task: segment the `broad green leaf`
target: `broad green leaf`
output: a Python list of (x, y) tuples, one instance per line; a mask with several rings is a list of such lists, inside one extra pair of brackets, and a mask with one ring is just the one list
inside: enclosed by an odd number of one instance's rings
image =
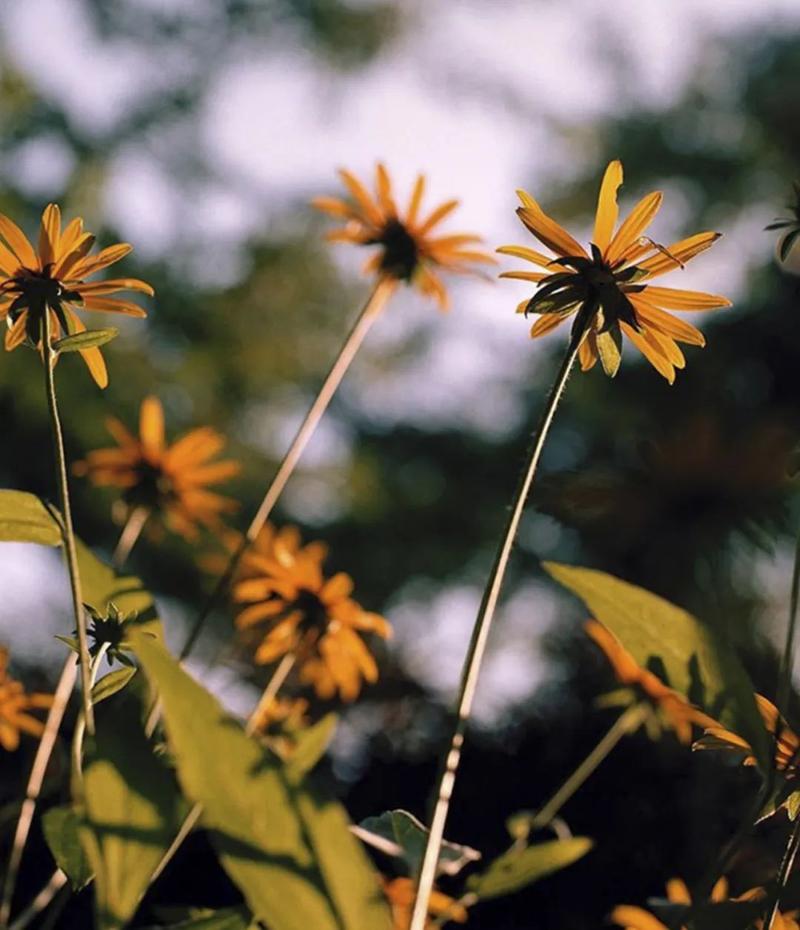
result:
[(304, 828), (277, 759), (255, 740), (246, 736), (240, 724), (223, 711), (216, 699), (189, 676), (161, 646), (146, 636), (134, 634), (130, 640), (142, 667), (160, 695), (167, 738), (186, 797), (203, 806), (203, 825), (209, 830), (223, 867), (241, 890), (252, 912), (273, 930), (341, 930), (306, 838)]
[(28, 493), (2, 489), (0, 493), (0, 542), (27, 542), (58, 547), (61, 543), (61, 533), (57, 520), (38, 497)]
[[(378, 816), (368, 817), (359, 824), (358, 835), (367, 843), (390, 853), (386, 842), (396, 847), (396, 854), (404, 859), (412, 875), (419, 871), (427, 842), (428, 830), (416, 817), (404, 810), (397, 809), (385, 812)], [(481, 853), (469, 847), (443, 840), (437, 868), (439, 874), (455, 875), (467, 864), (481, 859)]]
[(317, 764), (325, 753), (332, 738), (338, 721), (338, 716), (333, 713), (329, 713), (316, 723), (308, 728), (297, 733), (295, 746), (285, 765), (285, 773), (287, 778), (294, 783), (299, 783)]
[(92, 689), (92, 703), (96, 704), (112, 696), (126, 686), (136, 673), (137, 669), (130, 667), (123, 667), (109, 673), (99, 680)]
[(57, 352), (64, 353), (74, 352), (105, 345), (119, 335), (119, 330), (112, 327), (103, 329), (85, 331), (67, 336), (53, 343), (53, 347)]
[(350, 822), (342, 806), (306, 781), (294, 797), (306, 834), (343, 928), (358, 930), (362, 928), (389, 930), (392, 925), (385, 898), (380, 888), (373, 868), (362, 846), (350, 830)]
[(580, 598), (595, 617), (612, 631), (640, 665), (645, 666), (654, 657), (661, 662), (669, 685), (747, 740), (762, 763), (769, 758), (769, 739), (756, 705), (752, 683), (733, 650), (714, 631), (687, 612), (652, 593), (600, 571), (552, 563), (543, 563), (543, 567), (553, 578)]
[(42, 817), (42, 827), (46, 841), (57, 864), (68, 877), (73, 890), (77, 891), (87, 885), (93, 876), (93, 871), (83, 850), (79, 835), (80, 818), (73, 808), (66, 806), (50, 808)]
[(98, 707), (95, 736), (86, 740), (82, 787), (83, 822), (80, 828), (81, 842), (95, 877), (95, 905), (97, 930), (115, 930), (125, 926), (133, 916), (157, 867), (178, 831), (189, 808), (180, 795), (172, 772), (163, 758), (156, 755), (144, 734), (141, 701), (128, 690)]
[(485, 873), (470, 876), (466, 884), (468, 891), (483, 899), (499, 897), (516, 891), (570, 865), (585, 855), (592, 847), (593, 841), (584, 837), (575, 837), (567, 839), (550, 841), (526, 847), (518, 851), (510, 850), (492, 861)]

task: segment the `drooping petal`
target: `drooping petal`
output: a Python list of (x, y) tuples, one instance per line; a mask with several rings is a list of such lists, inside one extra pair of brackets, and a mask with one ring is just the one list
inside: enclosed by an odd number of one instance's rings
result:
[(664, 924), (649, 912), (640, 907), (629, 905), (620, 905), (615, 907), (610, 916), (611, 921), (626, 930), (669, 930)]
[(505, 254), (520, 258), (531, 262), (552, 272), (554, 267), (554, 259), (542, 253), (527, 247), (514, 245), (500, 246), (495, 250), (501, 254)]
[(623, 169), (620, 161), (614, 160), (607, 166), (600, 188), (594, 226), (593, 241), (603, 254), (611, 240), (618, 217), (617, 192), (623, 181)]
[(597, 362), (599, 357), (596, 342), (596, 338), (593, 332), (589, 332), (582, 342), (579, 348), (578, 359), (580, 364), (581, 370), (585, 372), (592, 369)]
[(583, 247), (565, 230), (554, 220), (547, 215), (530, 195), (526, 195), (530, 205), (518, 208), (517, 213), (524, 224), (542, 243), (562, 257), (588, 257)]
[(645, 196), (636, 204), (631, 212), (618, 229), (604, 253), (605, 260), (610, 264), (614, 264), (630, 246), (634, 244), (642, 235), (658, 211), (663, 199), (662, 192), (654, 192)]
[(8, 217), (0, 212), (0, 234), (4, 239), (21, 264), (31, 270), (38, 269), (39, 265), (36, 253), (28, 239), (19, 227)]
[(642, 293), (644, 299), (663, 308), (686, 311), (714, 309), (731, 306), (731, 301), (723, 296), (694, 291), (652, 286), (648, 285)]
[(674, 384), (675, 376), (675, 371), (673, 366), (660, 350), (653, 345), (624, 321), (620, 321), (620, 328), (632, 343), (670, 384)]
[[(108, 386), (108, 374), (106, 364), (99, 347), (95, 346), (79, 350), (81, 356), (95, 382), (102, 390)], [(71, 332), (81, 333), (86, 331), (86, 327), (80, 318), (68, 308), (66, 311), (71, 324)]]
[(675, 339), (691, 345), (703, 346), (707, 343), (704, 336), (698, 329), (682, 319), (678, 318), (645, 300), (639, 294), (628, 294), (629, 298), (636, 309), (637, 318), (645, 323), (655, 327)]

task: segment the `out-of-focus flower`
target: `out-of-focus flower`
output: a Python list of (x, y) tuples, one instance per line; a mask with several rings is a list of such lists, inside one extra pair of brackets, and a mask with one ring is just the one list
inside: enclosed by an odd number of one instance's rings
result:
[[(137, 291), (153, 297), (154, 291), (146, 282), (133, 278), (110, 279), (87, 283), (86, 279), (120, 260), (133, 249), (129, 244), (119, 243), (108, 247), (93, 255), (88, 255), (95, 241), (94, 235), (84, 231), (82, 218), (74, 218), (62, 231), (60, 208), (51, 202), (42, 214), (38, 245), (36, 250), (20, 228), (6, 216), (0, 214), (0, 321), (6, 319), (9, 328), (5, 340), (6, 350), (13, 350), (26, 341), (33, 346), (40, 346), (45, 308), (49, 308), (53, 342), (66, 335), (84, 332), (86, 327), (75, 311), (84, 310), (117, 313), (137, 317), (146, 317), (146, 311), (131, 301), (110, 296), (121, 291)], [(100, 349), (94, 346), (79, 350), (93, 378), (101, 388), (109, 383), (106, 367)]]
[[(637, 906), (629, 905), (618, 905), (612, 912), (609, 919), (614, 923), (628, 930), (668, 930), (670, 929), (650, 912)], [(688, 888), (683, 880), (674, 878), (667, 882), (666, 888), (667, 898), (670, 903), (690, 906), (692, 902)], [(718, 903), (728, 900), (728, 880), (722, 876), (715, 884), (710, 897), (711, 903)]]
[[(383, 889), (389, 903), (393, 920), (393, 930), (409, 930), (415, 897), (415, 886), (411, 879), (403, 876), (389, 880), (382, 878)], [(442, 926), (449, 922), (466, 923), (468, 916), (467, 909), (452, 898), (434, 889), (431, 895), (428, 907), (429, 919), (426, 925), (426, 930)]]
[(475, 264), (494, 264), (494, 257), (473, 247), (482, 242), (481, 237), (473, 234), (448, 234), (434, 237), (434, 229), (458, 206), (459, 200), (446, 201), (425, 217), (420, 217), (420, 208), (425, 186), (425, 178), (422, 174), (417, 177), (409, 203), (404, 213), (399, 211), (393, 195), (391, 180), (384, 165), (379, 163), (376, 170), (376, 197), (372, 197), (363, 184), (349, 171), (341, 169), (339, 173), (350, 198), (318, 197), (311, 202), (313, 206), (345, 222), (344, 226), (327, 233), (328, 240), (380, 248), (364, 265), (364, 274), (376, 274), (414, 285), (425, 295), (434, 298), (443, 311), (449, 308), (449, 297), (437, 271), (462, 274), (475, 272)]
[(704, 727), (714, 726), (715, 720), (687, 702), (683, 696), (663, 683), (656, 675), (640, 666), (613, 633), (598, 621), (591, 619), (585, 623), (585, 631), (603, 651), (610, 663), (617, 679), (624, 688), (622, 692), (613, 695), (614, 703), (619, 698), (626, 703), (642, 702), (651, 706), (653, 713), (644, 720), (651, 735), (655, 737), (659, 735), (662, 728), (673, 730), (680, 743), (688, 744), (691, 740), (693, 725)]
[(794, 202), (786, 205), (786, 209), (791, 213), (791, 217), (779, 217), (772, 223), (765, 227), (767, 231), (782, 230), (775, 248), (777, 257), (784, 269), (794, 274), (800, 273), (800, 262), (795, 247), (800, 237), (800, 182), (793, 182)]
[(42, 693), (26, 693), (22, 684), (11, 677), (8, 672), (9, 651), (5, 648), (0, 646), (0, 746), (7, 751), (13, 751), (18, 748), (22, 731), (37, 737), (44, 731), (44, 724), (29, 713), (31, 710), (46, 709), (52, 705), (53, 697)]
[(616, 375), (621, 359), (623, 333), (671, 384), (676, 370), (685, 367), (685, 359), (676, 342), (704, 346), (705, 338), (696, 328), (666, 311), (707, 310), (731, 305), (727, 298), (707, 293), (652, 286), (648, 281), (680, 266), (712, 245), (720, 236), (714, 232), (701, 232), (664, 248), (643, 234), (661, 205), (662, 194), (656, 191), (642, 198), (616, 230), (618, 217), (617, 192), (622, 183), (622, 164), (615, 160), (608, 165), (600, 190), (590, 253), (542, 209), (533, 197), (523, 191), (517, 192), (522, 205), (516, 212), (523, 223), (556, 257), (521, 246), (503, 246), (497, 251), (527, 260), (542, 270), (506, 272), (500, 276), (536, 283), (536, 295), (518, 306), (518, 312), (542, 314), (531, 329), (531, 337), (540, 337), (577, 312), (576, 325), (589, 329), (579, 348), (579, 360), (583, 370), (591, 369), (599, 358), (608, 376)]
[(143, 509), (189, 540), (197, 538), (199, 524), (216, 531), (221, 527), (221, 514), (235, 510), (238, 504), (231, 499), (209, 491), (208, 486), (227, 480), (240, 472), (240, 463), (230, 460), (210, 462), (224, 447), (226, 441), (216, 430), (206, 427), (191, 430), (170, 445), (166, 443), (163, 410), (160, 400), (151, 396), (142, 401), (138, 439), (117, 418), (108, 418), (105, 425), (119, 446), (91, 451), (84, 461), (75, 463), (74, 474), (88, 476), (95, 485), (120, 487), (129, 514), (137, 509)]
[(239, 576), (233, 588), (234, 601), (247, 605), (237, 616), (236, 625), (255, 646), (255, 662), (268, 665), (286, 654), (292, 654), (299, 668), (301, 681), (313, 685), (319, 697), (330, 699), (338, 691), (344, 701), (352, 701), (358, 696), (363, 680), (373, 683), (379, 678), (377, 664), (361, 634), (374, 633), (384, 638), (390, 635), (391, 627), (383, 617), (363, 610), (351, 597), (354, 582), (343, 572), (326, 579), (322, 567), (328, 548), (317, 542), (302, 546), (299, 531), (292, 526), (276, 530), (267, 523), (253, 545), (242, 557)]
[[(800, 740), (779, 712), (775, 705), (762, 695), (755, 695), (757, 705), (767, 731), (772, 738), (775, 748), (773, 763), (775, 770), (788, 779), (797, 777), (800, 748)], [(711, 725), (706, 727), (704, 734), (693, 745), (694, 750), (712, 749), (739, 752), (742, 756), (742, 764), (746, 766), (756, 766), (756, 759), (752, 752), (752, 746), (742, 737), (718, 724), (715, 720)]]

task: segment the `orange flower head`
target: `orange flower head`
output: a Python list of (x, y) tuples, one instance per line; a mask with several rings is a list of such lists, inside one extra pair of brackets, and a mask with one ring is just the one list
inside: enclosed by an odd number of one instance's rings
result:
[[(84, 231), (82, 218), (74, 218), (62, 231), (60, 208), (51, 202), (42, 214), (37, 250), (20, 228), (9, 218), (0, 213), (0, 321), (5, 319), (8, 325), (5, 343), (6, 350), (12, 350), (25, 342), (34, 347), (41, 347), (45, 308), (50, 312), (52, 341), (56, 341), (64, 335), (82, 333), (87, 329), (75, 310), (110, 312), (144, 318), (147, 314), (138, 304), (109, 295), (122, 291), (137, 291), (152, 297), (154, 292), (149, 283), (133, 278), (110, 279), (87, 283), (87, 279), (126, 256), (133, 249), (129, 244), (121, 243), (107, 247), (94, 255), (89, 254), (95, 240), (94, 235)], [(99, 348), (95, 346), (78, 350), (95, 381), (101, 388), (108, 384), (107, 368)]]
[[(629, 905), (619, 905), (611, 912), (610, 921), (628, 930), (670, 930), (663, 923), (650, 912), (637, 906)], [(692, 902), (690, 893), (687, 886), (683, 880), (674, 878), (667, 882), (666, 888), (667, 898), (670, 903), (690, 906)], [(709, 902), (718, 903), (728, 900), (729, 889), (727, 879), (723, 877), (717, 881), (712, 890)]]
[[(775, 749), (773, 764), (775, 771), (781, 773), (787, 780), (797, 777), (800, 760), (800, 740), (779, 712), (775, 705), (762, 695), (756, 694), (755, 699), (766, 730), (773, 738)], [(752, 747), (744, 738), (713, 721), (705, 730), (704, 735), (693, 744), (694, 749), (715, 749), (739, 752), (742, 756), (742, 764), (746, 766), (756, 766), (756, 759), (752, 752)]]
[(9, 652), (4, 647), (0, 647), (0, 746), (7, 751), (13, 751), (18, 748), (22, 731), (37, 737), (43, 733), (44, 724), (30, 714), (30, 710), (47, 709), (52, 705), (53, 697), (42, 693), (26, 693), (22, 684), (11, 677), (8, 672)]
[(425, 217), (420, 216), (421, 203), (425, 188), (425, 178), (422, 174), (417, 177), (409, 203), (404, 213), (399, 211), (393, 195), (391, 180), (384, 165), (379, 163), (376, 170), (376, 194), (374, 198), (353, 174), (343, 168), (339, 173), (350, 198), (318, 197), (311, 202), (316, 208), (345, 222), (344, 226), (328, 233), (326, 238), (330, 241), (380, 247), (364, 266), (364, 272), (415, 285), (421, 293), (436, 300), (442, 311), (449, 308), (449, 296), (437, 272), (441, 270), (457, 274), (474, 273), (474, 264), (494, 264), (494, 257), (474, 247), (483, 241), (478, 235), (460, 234), (433, 235), (435, 228), (459, 205), (457, 200), (446, 201)]
[(504, 272), (501, 276), (536, 283), (536, 295), (518, 305), (517, 312), (541, 314), (531, 329), (532, 338), (543, 335), (577, 312), (576, 325), (589, 327), (578, 351), (582, 370), (591, 370), (599, 358), (607, 375), (614, 376), (620, 365), (623, 333), (667, 381), (674, 382), (675, 370), (685, 368), (685, 359), (676, 342), (704, 346), (705, 338), (695, 327), (666, 311), (698, 311), (730, 306), (728, 298), (706, 293), (654, 286), (649, 281), (683, 264), (711, 246), (720, 236), (716, 232), (701, 232), (663, 248), (644, 234), (662, 203), (662, 193), (654, 192), (641, 199), (618, 228), (617, 192), (624, 178), (620, 161), (612, 161), (607, 168), (600, 189), (590, 253), (542, 209), (533, 197), (523, 191), (517, 191), (522, 205), (516, 212), (525, 226), (555, 257), (527, 247), (512, 245), (499, 248), (498, 252), (527, 260), (540, 270)]
[[(585, 624), (585, 631), (603, 651), (610, 663), (618, 682), (632, 692), (634, 699), (651, 703), (656, 715), (650, 721), (673, 730), (681, 743), (687, 744), (691, 741), (693, 725), (706, 727), (715, 723), (713, 719), (686, 701), (684, 697), (666, 685), (652, 672), (640, 666), (613, 633), (596, 620), (590, 619)], [(656, 730), (661, 727), (650, 727)]]
[(287, 654), (293, 654), (303, 682), (313, 685), (319, 697), (330, 700), (338, 691), (343, 701), (354, 701), (359, 694), (363, 679), (373, 684), (378, 678), (378, 665), (362, 637), (362, 633), (374, 633), (384, 638), (390, 635), (391, 627), (383, 617), (363, 610), (351, 597), (354, 582), (343, 572), (326, 578), (321, 568), (328, 551), (321, 542), (302, 545), (299, 532), (293, 526), (277, 530), (267, 523), (253, 545), (242, 557), (239, 578), (233, 588), (234, 601), (246, 605), (237, 616), (236, 625), (255, 645), (256, 664), (268, 664)]
[[(391, 909), (393, 921), (393, 930), (409, 930), (415, 898), (415, 886), (411, 879), (406, 877), (397, 877), (390, 880), (382, 878), (383, 889)], [(466, 923), (468, 915), (466, 908), (450, 897), (434, 889), (431, 895), (428, 907), (428, 919), (425, 930), (433, 930), (450, 922)]]
[(225, 439), (211, 427), (195, 428), (167, 446), (162, 405), (156, 397), (150, 396), (141, 403), (139, 437), (135, 437), (117, 418), (107, 418), (106, 425), (118, 446), (91, 451), (84, 460), (75, 464), (74, 473), (88, 476), (96, 486), (113, 486), (122, 489), (124, 502), (129, 513), (141, 508), (187, 539), (197, 539), (199, 524), (215, 531), (221, 530), (220, 514), (236, 509), (236, 502), (208, 490), (208, 486), (229, 479), (240, 471), (239, 463), (231, 460), (209, 462), (224, 447)]

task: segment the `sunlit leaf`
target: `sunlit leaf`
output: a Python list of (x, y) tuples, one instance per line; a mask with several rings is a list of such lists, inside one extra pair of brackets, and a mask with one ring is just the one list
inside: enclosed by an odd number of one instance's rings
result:
[(585, 855), (592, 847), (593, 841), (584, 837), (575, 837), (567, 839), (550, 841), (509, 851), (495, 859), (483, 873), (471, 876), (467, 881), (467, 889), (482, 899), (498, 897), (514, 892), (570, 865)]
[(42, 817), (42, 827), (45, 839), (57, 864), (67, 876), (74, 891), (80, 890), (93, 878), (93, 871), (84, 852), (79, 835), (80, 818), (72, 808), (67, 806), (60, 806), (49, 809)]
[(313, 725), (297, 733), (294, 748), (286, 763), (285, 772), (288, 779), (294, 782), (300, 782), (317, 764), (325, 753), (334, 733), (338, 720), (337, 714), (329, 713)]
[(125, 667), (113, 671), (106, 675), (97, 682), (92, 690), (92, 703), (96, 704), (112, 696), (126, 686), (136, 673), (137, 669), (130, 667)]
[(645, 666), (654, 657), (662, 663), (669, 685), (746, 739), (762, 763), (769, 758), (769, 739), (755, 702), (753, 686), (746, 672), (731, 647), (708, 626), (659, 596), (600, 571), (552, 563), (542, 563), (545, 570), (558, 582), (582, 599), (593, 616), (604, 624), (617, 636), (639, 664)]
[(54, 350), (61, 353), (66, 353), (84, 350), (88, 348), (101, 346), (108, 343), (119, 335), (119, 330), (113, 327), (102, 329), (85, 331), (67, 336), (53, 343)]
[(53, 515), (38, 497), (28, 493), (10, 490), (0, 490), (0, 542), (28, 542), (51, 546), (61, 545), (61, 534), (59, 525)]

